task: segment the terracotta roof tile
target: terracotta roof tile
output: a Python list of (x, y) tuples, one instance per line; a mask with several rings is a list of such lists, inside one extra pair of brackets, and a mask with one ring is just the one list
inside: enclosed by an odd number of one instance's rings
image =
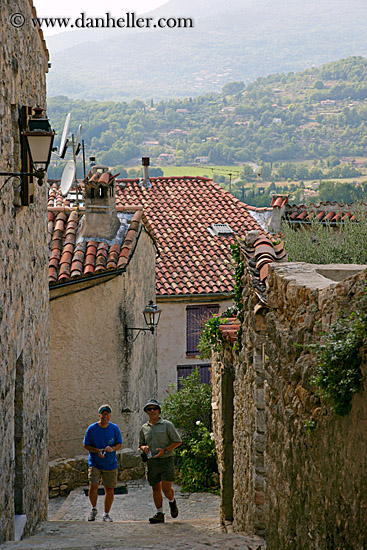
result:
[[(142, 222), (142, 206), (137, 204), (118, 209), (124, 217), (124, 225), (130, 218), (129, 237), (128, 244), (123, 240), (120, 244), (104, 242), (98, 242), (99, 235), (95, 235), (96, 239), (77, 240), (78, 229), (85, 209), (81, 206), (78, 211), (68, 207), (69, 201), (62, 197), (59, 187), (59, 182), (50, 182), (51, 186), (49, 194), (48, 208), (49, 258), (49, 283), (53, 285), (70, 280), (76, 281), (81, 278), (106, 271), (125, 267), (132, 251)], [(132, 214), (126, 214), (127, 210)]]
[(238, 317), (231, 317), (233, 318), (228, 318), (224, 321), (223, 319), (223, 324), (220, 324), (219, 327), (220, 330), (224, 339), (232, 342), (233, 343), (235, 342), (237, 338), (237, 334), (240, 327), (240, 321), (236, 318)]
[[(152, 187), (148, 189), (139, 186), (138, 180), (134, 179), (117, 180), (117, 205), (122, 206), (126, 203), (143, 204), (145, 217), (159, 251), (156, 267), (156, 286), (158, 295), (224, 293), (233, 293), (233, 283), (230, 244), (234, 243), (234, 236), (243, 237), (248, 230), (255, 229), (263, 232), (258, 224), (248, 211), (247, 206), (208, 178), (182, 177), (154, 177), (150, 179)], [(229, 225), (235, 234), (229, 236), (212, 236), (207, 229), (214, 223), (224, 223)]]
[(354, 213), (352, 216), (351, 210), (358, 211), (361, 209), (365, 212), (367, 211), (367, 203), (355, 204), (340, 204), (336, 202), (332, 203), (328, 201), (317, 204), (305, 205), (292, 205), (286, 204), (285, 207), (283, 218), (295, 224), (301, 224), (308, 223), (316, 216), (319, 221), (325, 224), (327, 223), (334, 224), (344, 223), (348, 219), (352, 221), (356, 221), (356, 217)]
[(269, 267), (269, 263), (276, 262), (282, 263), (287, 261), (287, 256), (285, 251), (283, 242), (272, 242), (268, 239), (265, 240), (262, 236), (259, 239), (256, 231), (251, 231), (246, 236), (244, 240), (240, 241), (240, 245), (247, 262), (247, 270), (250, 276), (255, 292), (260, 299), (262, 303), (266, 304), (267, 297), (266, 294), (266, 285)]

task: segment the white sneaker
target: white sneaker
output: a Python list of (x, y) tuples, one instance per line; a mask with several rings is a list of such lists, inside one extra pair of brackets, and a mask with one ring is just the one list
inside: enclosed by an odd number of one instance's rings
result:
[(108, 513), (104, 513), (103, 516), (103, 521), (106, 522), (113, 522), (112, 518), (110, 517)]
[(92, 508), (92, 509), (88, 517), (88, 521), (95, 521), (97, 514), (98, 513), (97, 508)]

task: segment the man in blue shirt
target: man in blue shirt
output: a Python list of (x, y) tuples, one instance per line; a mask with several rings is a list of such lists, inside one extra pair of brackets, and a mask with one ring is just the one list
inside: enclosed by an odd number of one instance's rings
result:
[(88, 521), (95, 521), (97, 514), (97, 509), (98, 487), (101, 477), (105, 490), (103, 521), (113, 522), (109, 514), (114, 498), (114, 488), (117, 482), (118, 466), (116, 455), (116, 451), (120, 449), (122, 444), (121, 432), (117, 425), (110, 422), (112, 411), (110, 404), (105, 404), (98, 409), (99, 421), (92, 424), (87, 428), (83, 443), (84, 448), (89, 452), (88, 470), (89, 488), (89, 497), (92, 507), (92, 509), (88, 517)]

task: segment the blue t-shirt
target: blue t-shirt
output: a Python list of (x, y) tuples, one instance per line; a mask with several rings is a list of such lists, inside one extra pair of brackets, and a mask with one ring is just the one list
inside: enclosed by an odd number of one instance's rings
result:
[[(119, 427), (115, 424), (110, 422), (106, 428), (99, 427), (98, 421), (88, 427), (84, 439), (83, 444), (87, 446), (92, 446), (100, 449), (104, 449), (108, 446), (113, 446), (122, 443), (121, 433)], [(107, 452), (103, 458), (99, 457), (97, 453), (89, 452), (89, 458), (88, 465), (103, 470), (112, 470), (118, 468), (118, 465), (116, 456), (116, 452)]]

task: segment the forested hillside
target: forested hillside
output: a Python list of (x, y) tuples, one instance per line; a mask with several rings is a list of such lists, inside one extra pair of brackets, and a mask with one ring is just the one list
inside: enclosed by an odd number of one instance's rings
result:
[[(319, 159), (364, 156), (367, 148), (367, 60), (361, 57), (352, 57), (298, 73), (270, 75), (246, 86), (239, 82), (225, 85), (221, 93), (184, 99), (158, 102), (137, 100), (121, 103), (72, 100), (65, 97), (49, 98), (48, 112), (59, 137), (67, 113), (71, 112), (75, 132), (78, 123), (82, 123), (87, 154), (97, 154), (98, 160), (110, 166), (136, 164), (142, 155), (150, 156), (154, 165), (227, 164), (252, 162), (265, 163), (300, 161)], [(297, 175), (302, 179), (308, 178), (305, 173)]]

